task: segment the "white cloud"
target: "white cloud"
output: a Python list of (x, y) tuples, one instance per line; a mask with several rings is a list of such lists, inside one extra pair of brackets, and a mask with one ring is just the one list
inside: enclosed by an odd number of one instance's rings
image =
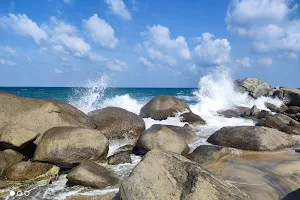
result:
[(230, 62), (230, 56), (231, 48), (230, 44), (227, 39), (215, 39), (214, 41), (214, 35), (213, 35), (209, 33), (203, 33), (202, 36), (199, 41), (200, 41), (200, 45), (196, 46), (194, 50), (194, 56), (195, 60), (198, 65), (208, 65), (206, 66), (215, 65), (221, 65)]
[(15, 62), (10, 60), (6, 60), (2, 58), (0, 58), (0, 64), (3, 65), (11, 66), (15, 66), (18, 64)]
[(63, 73), (63, 70), (62, 70), (58, 68), (55, 68), (53, 69), (54, 73), (60, 74)]
[(45, 30), (51, 35), (50, 41), (55, 44), (53, 48), (56, 52), (66, 52), (70, 53), (75, 56), (80, 57), (86, 57), (91, 52), (91, 48), (89, 44), (85, 42), (83, 38), (77, 36), (78, 31), (76, 27), (63, 21), (59, 20), (58, 21), (55, 17), (51, 17), (50, 19), (50, 23), (49, 24), (45, 24), (41, 27)]
[(17, 52), (13, 49), (11, 47), (5, 46), (1, 46), (0, 48), (1, 50), (6, 52), (10, 54), (11, 55), (16, 56), (16, 54)]
[(70, 0), (64, 0), (62, 1), (66, 4), (71, 4), (73, 2)]
[(258, 64), (267, 65), (272, 65), (273, 64), (273, 60), (274, 59), (265, 57), (263, 58), (258, 58), (257, 61)]
[(85, 42), (82, 38), (76, 36), (72, 36), (64, 34), (60, 34), (62, 35), (57, 35), (55, 38), (56, 41), (63, 45), (66, 51), (73, 54), (74, 55), (80, 57), (84, 57), (88, 55), (91, 51), (91, 48), (89, 44)]
[(123, 0), (105, 0), (105, 1), (109, 6), (109, 7), (112, 11), (115, 14), (126, 20), (130, 20), (132, 19), (131, 14), (126, 7), (125, 2), (124, 4)]
[(64, 56), (61, 56), (60, 59), (62, 62), (68, 62), (68, 58)]
[(58, 53), (62, 53), (67, 54), (69, 53), (64, 49), (64, 47), (60, 45), (54, 45), (52, 48), (54, 52)]
[(139, 62), (143, 64), (145, 66), (150, 69), (154, 67), (154, 65), (151, 61), (144, 57), (140, 57), (139, 60)]
[(111, 48), (113, 49), (119, 43), (118, 38), (115, 38), (113, 29), (105, 20), (98, 18), (97, 14), (95, 14), (92, 16), (87, 20), (83, 20), (83, 25), (85, 29), (87, 34), (95, 43), (99, 44), (104, 47)]
[(39, 44), (42, 39), (46, 40), (48, 36), (46, 32), (40, 28), (37, 24), (27, 17), (26, 13), (22, 15), (20, 14), (14, 15), (16, 14), (9, 13), (8, 16), (1, 16), (0, 19), (0, 27), (4, 29), (6, 29), (20, 35), (28, 37), (32, 37), (37, 44)]
[(278, 55), (278, 58), (284, 60), (297, 60), (298, 58), (297, 54), (294, 52), (283, 52), (283, 53)]
[(291, 17), (294, 11), (298, 9), (298, 5), (292, 0), (233, 0), (228, 10), (226, 20), (228, 30), (237, 33), (242, 36), (250, 38), (253, 42), (253, 50), (257, 52), (269, 52), (278, 50), (291, 51), (300, 51), (300, 36), (299, 32), (300, 28), (300, 19), (296, 17)]
[(167, 52), (176, 54), (177, 55), (184, 59), (190, 59), (191, 55), (187, 44), (184, 37), (180, 36), (179, 35), (176, 39), (172, 40), (170, 36), (170, 32), (168, 28), (160, 25), (155, 25), (151, 27), (148, 27), (148, 32), (141, 33), (147, 37), (148, 41), (146, 41), (147, 45), (154, 45), (158, 47)]
[(45, 47), (41, 47), (39, 51), (42, 55), (43, 54), (47, 51), (47, 48)]
[(147, 52), (148, 52), (149, 57), (153, 60), (159, 61), (163, 63), (167, 63), (168, 65), (173, 66), (177, 64), (177, 60), (170, 56), (165, 55), (159, 51), (152, 48), (148, 48)]
[(251, 62), (249, 57), (244, 57), (246, 58), (243, 58), (239, 60), (235, 61), (243, 67), (246, 67), (247, 68), (251, 66)]
[(125, 63), (121, 61), (117, 60), (111, 60), (107, 61), (105, 65), (106, 65), (107, 68), (113, 71), (117, 71), (121, 72), (129, 70), (128, 69), (128, 65)]

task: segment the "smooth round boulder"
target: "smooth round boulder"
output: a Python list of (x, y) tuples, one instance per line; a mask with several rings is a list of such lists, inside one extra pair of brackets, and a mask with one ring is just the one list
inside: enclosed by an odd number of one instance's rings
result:
[(166, 125), (165, 126), (170, 129), (177, 133), (180, 137), (186, 141), (186, 143), (190, 143), (194, 142), (197, 138), (196, 132), (193, 128), (186, 124), (185, 126), (181, 127), (180, 126)]
[(276, 114), (274, 115), (269, 115), (267, 116), (259, 122), (263, 125), (263, 126), (276, 129), (283, 132), (294, 135), (300, 135), (300, 127), (299, 129), (300, 123), (286, 115), (282, 114)]
[(265, 82), (255, 78), (245, 78), (243, 79), (239, 79), (235, 81), (234, 82), (235, 85), (238, 91), (245, 92), (246, 92), (255, 99), (262, 96), (271, 96), (273, 88), (270, 85)]
[(219, 147), (221, 146), (209, 145), (202, 145), (198, 147), (192, 152), (192, 153), (187, 156), (188, 159), (192, 161), (196, 162), (202, 165), (218, 161), (221, 158), (229, 154), (230, 154), (230, 152), (229, 148)]
[(102, 189), (109, 186), (113, 186), (117, 184), (119, 180), (116, 175), (112, 172), (106, 169), (106, 168), (95, 163), (90, 161), (83, 161), (82, 163), (71, 170), (71, 172), (67, 175), (67, 179), (72, 183), (77, 185), (81, 185), (99, 189)]
[(250, 115), (250, 108), (246, 107), (238, 106), (236, 107), (235, 107), (231, 109), (226, 110), (218, 111), (218, 115), (219, 114), (227, 118), (232, 118), (248, 116)]
[(194, 200), (198, 199), (221, 200), (249, 200), (250, 197), (231, 184), (213, 175), (206, 170), (200, 167), (200, 165), (185, 158), (177, 154), (169, 152), (165, 152), (158, 150), (154, 150), (147, 153), (140, 163), (136, 166), (128, 178), (126, 178), (121, 182), (120, 189), (120, 196), (122, 200), (164, 200), (168, 199), (173, 200)]
[(174, 131), (167, 127), (163, 125), (157, 124), (153, 124), (150, 128), (146, 130), (142, 133), (141, 134), (138, 140), (134, 149), (134, 152), (141, 152), (137, 154), (144, 154), (149, 151), (156, 149), (173, 152), (179, 154), (185, 155), (189, 153), (189, 148), (185, 140)]
[(131, 145), (126, 145), (117, 149), (113, 154), (107, 158), (108, 164), (113, 165), (123, 164), (126, 163), (132, 163), (131, 155), (133, 148), (133, 146)]
[(6, 171), (6, 178), (9, 180), (16, 181), (20, 181), (31, 180), (39, 177), (40, 176), (53, 176), (54, 179), (58, 175), (59, 169), (58, 167), (51, 164), (38, 162), (23, 161), (12, 165)]
[(285, 104), (289, 106), (300, 106), (300, 91), (299, 89), (289, 88), (284, 88), (282, 87), (279, 89), (283, 91), (283, 97), (286, 102)]
[(6, 93), (0, 92), (0, 106), (0, 117), (0, 146), (5, 144), (21, 148), (26, 148), (26, 143), (32, 142), (38, 138), (37, 143), (46, 130), (57, 126), (70, 126), (88, 128), (94, 128), (95, 126), (88, 116), (74, 107), (68, 104), (57, 101), (21, 97)]
[(156, 120), (164, 120), (168, 118), (169, 117), (175, 117), (176, 113), (181, 112), (188, 111), (192, 112), (191, 111), (188, 105), (179, 99), (173, 96), (159, 96), (155, 97), (151, 100), (145, 105), (142, 108), (139, 115), (144, 118), (149, 118), (149, 117)]
[(124, 109), (115, 107), (109, 107), (93, 111), (88, 114), (93, 120), (96, 125), (98, 130), (99, 130), (109, 139), (137, 139), (141, 132), (145, 130), (145, 123), (143, 119), (139, 116), (134, 113), (128, 111)]
[(195, 114), (192, 112), (186, 112), (188, 113), (184, 113), (180, 115), (180, 121), (182, 122), (186, 122), (194, 124), (204, 125), (206, 123), (204, 119), (203, 119), (199, 116)]
[(244, 150), (261, 151), (273, 151), (295, 146), (297, 145), (297, 142), (289, 135), (283, 132), (270, 128), (259, 126), (239, 126), (235, 127), (225, 127), (216, 132), (209, 137), (207, 141), (212, 144), (226, 147), (230, 147)]
[(108, 141), (106, 137), (98, 130), (88, 129), (73, 127), (55, 127), (45, 132), (42, 138), (37, 146), (33, 159), (36, 161), (40, 161), (47, 162), (54, 164), (60, 167), (72, 167), (77, 164), (78, 164), (84, 160), (91, 160), (95, 161), (100, 160), (106, 157), (108, 150)]
[(7, 168), (14, 164), (19, 162), (22, 161), (23, 157), (24, 156), (20, 153), (10, 149), (6, 149), (8, 150), (0, 151), (0, 178), (4, 176)]

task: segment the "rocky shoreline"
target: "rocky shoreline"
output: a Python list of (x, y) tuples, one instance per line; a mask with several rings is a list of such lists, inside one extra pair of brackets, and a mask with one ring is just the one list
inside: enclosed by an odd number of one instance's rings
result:
[[(204, 125), (205, 121), (193, 112), (188, 105), (177, 98), (172, 96), (158, 96), (149, 101), (140, 111), (139, 115), (118, 107), (109, 107), (93, 111), (87, 114), (68, 104), (56, 101), (27, 98), (0, 92), (0, 198), (12, 199), (8, 192), (42, 184), (50, 184), (62, 175), (67, 175), (68, 182), (65, 187), (83, 186), (91, 190), (98, 189), (113, 188), (112, 192), (95, 196), (71, 195), (65, 199), (119, 199), (126, 200), (153, 199), (157, 200), (172, 199), (176, 200), (211, 199), (219, 200), (260, 199), (264, 200), (283, 199), (300, 199), (300, 156), (298, 148), (300, 144), (300, 90), (281, 87), (272, 88), (269, 84), (259, 80), (247, 78), (235, 81), (235, 86), (238, 91), (247, 93), (251, 98), (256, 99), (263, 96), (281, 99), (284, 103), (281, 108), (269, 103), (265, 104), (266, 110), (259, 110), (255, 104), (252, 108), (241, 107), (220, 111), (219, 114), (229, 118), (234, 117), (241, 117), (253, 120), (256, 126), (224, 127), (210, 136), (207, 141), (213, 145), (201, 145), (194, 150), (188, 145), (196, 140), (195, 127)], [(120, 177), (108, 168), (110, 166), (131, 163), (133, 155), (139, 156), (143, 159), (133, 170), (128, 177)], [(151, 118), (155, 120), (163, 120), (169, 117), (176, 117), (179, 112), (181, 122), (187, 123), (184, 127), (156, 124), (147, 129), (143, 118)], [(109, 154), (111, 144), (120, 141), (126, 141), (124, 145)]]

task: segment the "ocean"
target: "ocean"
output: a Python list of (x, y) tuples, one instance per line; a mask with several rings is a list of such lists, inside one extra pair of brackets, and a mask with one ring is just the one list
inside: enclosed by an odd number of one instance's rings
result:
[[(218, 111), (231, 109), (237, 106), (242, 106), (251, 107), (254, 105), (261, 109), (267, 109), (264, 104), (267, 102), (280, 106), (283, 102), (277, 99), (262, 97), (255, 100), (251, 98), (246, 94), (239, 93), (235, 90), (233, 82), (228, 71), (224, 70), (220, 70), (209, 74), (200, 78), (198, 88), (115, 88), (110, 86), (109, 78), (105, 76), (100, 77), (99, 80), (89, 81), (85, 87), (1, 87), (0, 90), (6, 92), (21, 96), (27, 97), (56, 100), (68, 103), (87, 113), (93, 110), (111, 106), (120, 107), (132, 112), (138, 114), (143, 105), (156, 96), (163, 95), (168, 95), (175, 96), (187, 103), (190, 107), (192, 111), (202, 117), (207, 123), (196, 128), (198, 139), (196, 142), (189, 144), (191, 150), (202, 144), (208, 144), (206, 141), (209, 136), (221, 128), (227, 126), (253, 126), (254, 122), (248, 119), (240, 118), (226, 118), (218, 114)], [(80, 194), (101, 194), (119, 189), (117, 188), (108, 188), (101, 190), (90, 190), (79, 187), (69, 188), (65, 186), (67, 181), (66, 175), (61, 175), (59, 180), (50, 185), (45, 185), (32, 188), (27, 188), (31, 193), (32, 199), (63, 199), (69, 195)], [(122, 178), (128, 176), (132, 170), (141, 158), (137, 156), (132, 156), (133, 164), (124, 164), (113, 166), (107, 166)], [(179, 126), (183, 126), (185, 123), (180, 122), (179, 113), (178, 116), (159, 121), (148, 118), (144, 119), (147, 128), (154, 124), (166, 124)], [(128, 141), (120, 141), (116, 143), (110, 143), (109, 156), (119, 147), (125, 144)]]

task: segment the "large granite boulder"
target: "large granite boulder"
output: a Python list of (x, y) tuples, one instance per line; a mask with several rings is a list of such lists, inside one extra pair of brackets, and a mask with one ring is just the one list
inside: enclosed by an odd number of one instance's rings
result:
[(67, 179), (72, 183), (74, 184), (87, 186), (95, 188), (100, 189), (104, 188), (108, 186), (113, 186), (117, 184), (119, 180), (116, 175), (112, 172), (106, 169), (106, 168), (95, 163), (90, 161), (83, 161), (81, 164), (71, 170), (71, 172), (67, 175)]
[(187, 112), (180, 115), (180, 120), (181, 122), (185, 122), (197, 125), (204, 125), (206, 123), (204, 119), (203, 119), (198, 115), (197, 115), (192, 112)]
[(300, 106), (300, 91), (299, 89), (289, 88), (285, 88), (281, 87), (280, 90), (283, 91), (283, 97), (286, 102), (287, 105), (290, 106)]
[(234, 83), (238, 91), (245, 92), (246, 92), (251, 96), (254, 98), (257, 98), (263, 96), (268, 96), (272, 95), (272, 90), (273, 90), (271, 86), (265, 82), (258, 79), (252, 78), (243, 78), (245, 79), (241, 79), (234, 81)]
[(235, 107), (231, 109), (226, 110), (218, 111), (218, 115), (219, 114), (227, 118), (232, 118), (248, 116), (250, 115), (250, 108), (246, 107), (238, 106), (236, 107)]
[(197, 138), (196, 132), (195, 129), (194, 129), (187, 124), (183, 126), (184, 127), (169, 125), (164, 125), (168, 128), (174, 131), (175, 132), (183, 139), (188, 143), (190, 143), (194, 142)]
[[(150, 151), (156, 149), (173, 152), (180, 154), (185, 155), (189, 152), (189, 148), (186, 142), (182, 137), (178, 135), (178, 133), (163, 125), (157, 124), (155, 124), (141, 134), (138, 140), (134, 149), (135, 154), (144, 154), (148, 151)], [(135, 153), (138, 152), (140, 153)]]
[(45, 131), (53, 127), (60, 126), (69, 126), (89, 128), (93, 128), (96, 126), (91, 121), (88, 116), (74, 107), (68, 104), (57, 101), (44, 100), (20, 97), (10, 94), (0, 92), (0, 113), (0, 145), (12, 145), (16, 147), (25, 147), (24, 145), (29, 142), (41, 137)]
[(113, 165), (123, 164), (128, 163), (132, 163), (131, 155), (133, 148), (133, 146), (131, 145), (126, 145), (117, 149), (112, 155), (107, 158), (108, 164)]
[(102, 109), (96, 110), (89, 113), (88, 115), (92, 118), (96, 125), (98, 130), (99, 130), (109, 139), (137, 139), (141, 132), (145, 130), (145, 123), (143, 119), (139, 116), (134, 113), (128, 111), (124, 109), (115, 107), (108, 107)]
[(210, 143), (221, 146), (237, 148), (238, 149), (258, 151), (270, 151), (282, 149), (295, 146), (297, 144), (295, 140), (289, 135), (283, 132), (270, 128), (259, 126), (240, 126), (238, 127), (225, 127), (216, 132), (209, 137), (207, 141)]
[(179, 99), (173, 96), (159, 96), (155, 97), (145, 105), (144, 105), (140, 111), (140, 116), (144, 118), (148, 118), (149, 117), (156, 120), (164, 120), (168, 118), (169, 117), (173, 117), (179, 112), (190, 111), (190, 109), (188, 105)]
[(260, 121), (261, 125), (265, 126), (266, 127), (273, 128), (286, 133), (294, 135), (300, 135), (300, 123), (289, 117), (283, 114), (276, 114), (274, 115), (269, 115)]
[(79, 163), (84, 160), (92, 160), (96, 161), (106, 157), (108, 150), (108, 141), (106, 137), (98, 130), (88, 129), (73, 127), (55, 127), (45, 132), (42, 138), (37, 146), (33, 159), (36, 161), (40, 161), (47, 162), (54, 164), (60, 167), (71, 167)]
[(18, 152), (15, 151), (10, 149), (6, 149), (8, 150), (0, 151), (0, 178), (4, 176), (7, 168), (14, 164), (19, 162), (22, 161), (23, 157), (23, 155)]
[(59, 169), (58, 167), (51, 164), (45, 163), (25, 161), (24, 161), (11, 165), (6, 171), (6, 177), (8, 180), (17, 181), (22, 181), (35, 179), (41, 176), (51, 176), (55, 180), (58, 175)]
[(231, 152), (229, 148), (212, 145), (202, 145), (198, 147), (197, 147), (192, 153), (187, 156), (187, 158), (202, 165), (205, 164), (212, 163), (218, 161), (218, 160), (226, 155), (230, 154), (230, 152)]
[(251, 198), (231, 184), (221, 179), (216, 177), (201, 167), (196, 163), (189, 160), (177, 154), (169, 152), (165, 152), (157, 150), (154, 150), (147, 153), (140, 163), (135, 167), (130, 176), (121, 182), (120, 189), (120, 195), (122, 200), (163, 200), (167, 199), (174, 200), (194, 200), (198, 199), (209, 200), (246, 200)]

